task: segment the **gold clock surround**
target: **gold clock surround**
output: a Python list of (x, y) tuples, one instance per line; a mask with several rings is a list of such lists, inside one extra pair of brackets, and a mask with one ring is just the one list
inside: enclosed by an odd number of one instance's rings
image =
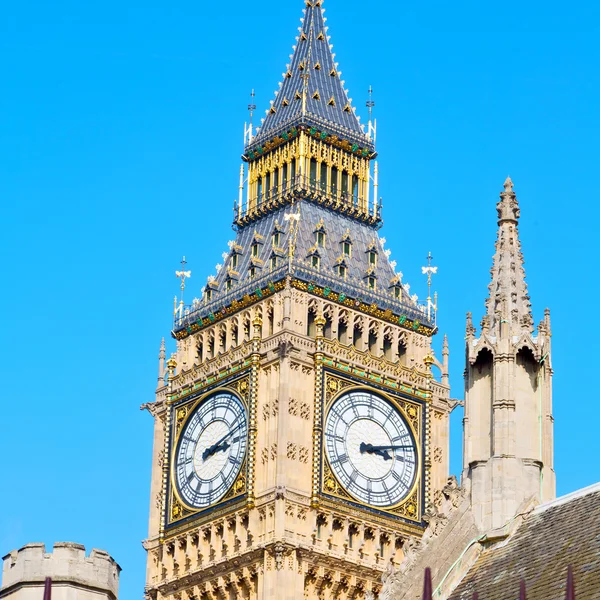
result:
[(233, 393), (241, 402), (248, 416), (250, 412), (250, 372), (242, 377), (227, 383), (214, 386), (206, 386), (192, 399), (172, 407), (174, 423), (172, 441), (168, 450), (169, 478), (169, 492), (167, 506), (166, 525), (171, 526), (193, 515), (200, 515), (204, 513), (214, 513), (215, 508), (236, 499), (244, 499), (248, 491), (248, 467), (251, 456), (249, 443), (238, 474), (225, 496), (211, 506), (199, 509), (188, 506), (180, 496), (174, 481), (175, 473), (175, 451), (187, 420), (192, 416), (197, 407), (215, 394), (221, 392)]
[(407, 520), (416, 525), (422, 523), (423, 509), (423, 476), (426, 450), (424, 442), (425, 438), (424, 416), (425, 412), (423, 404), (418, 401), (377, 388), (347, 379), (342, 376), (327, 370), (324, 374), (323, 422), (325, 422), (330, 409), (334, 402), (343, 395), (353, 391), (366, 391), (377, 394), (389, 402), (400, 412), (415, 439), (417, 460), (415, 479), (410, 490), (400, 502), (391, 507), (375, 507), (367, 504), (355, 498), (348, 493), (330, 468), (324, 444), (320, 444), (320, 454), (318, 458), (321, 465), (321, 493), (326, 496), (336, 498), (353, 505)]

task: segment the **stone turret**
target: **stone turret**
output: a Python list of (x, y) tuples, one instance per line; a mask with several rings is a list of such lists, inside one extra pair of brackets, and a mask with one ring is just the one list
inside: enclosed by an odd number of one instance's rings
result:
[(53, 553), (46, 553), (44, 543), (32, 543), (11, 552), (3, 558), (2, 588), (0, 586), (0, 600), (38, 600), (43, 597), (45, 577), (52, 577), (52, 600), (117, 600), (118, 594), (120, 567), (108, 553), (102, 550), (94, 549), (86, 556), (85, 547), (71, 542), (54, 543)]
[(492, 278), (479, 338), (473, 325), (471, 315), (467, 315), (466, 350), (463, 482), (470, 489), (473, 513), (478, 526), (483, 530), (501, 527), (517, 513), (520, 506), (530, 500), (542, 502), (555, 498), (555, 474), (553, 468), (553, 441), (551, 335), (549, 310), (535, 332), (525, 277), (524, 264), (518, 232), (520, 210), (512, 181), (507, 178), (497, 206), (499, 228), (491, 272)]

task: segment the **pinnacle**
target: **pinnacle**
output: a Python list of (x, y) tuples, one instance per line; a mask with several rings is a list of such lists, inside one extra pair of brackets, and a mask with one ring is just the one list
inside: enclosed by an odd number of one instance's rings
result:
[(513, 190), (514, 185), (510, 176), (505, 180), (504, 184), (504, 188), (505, 192), (512, 192)]

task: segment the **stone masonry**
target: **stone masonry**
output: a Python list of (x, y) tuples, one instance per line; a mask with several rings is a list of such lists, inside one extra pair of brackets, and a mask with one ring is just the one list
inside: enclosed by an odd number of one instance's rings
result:
[(117, 600), (118, 592), (120, 567), (108, 553), (102, 550), (94, 549), (86, 557), (85, 547), (79, 544), (68, 542), (54, 543), (53, 553), (46, 553), (44, 543), (32, 543), (11, 552), (3, 558), (2, 586), (0, 588), (0, 600), (40, 600), (43, 596), (45, 577), (52, 577), (52, 600)]

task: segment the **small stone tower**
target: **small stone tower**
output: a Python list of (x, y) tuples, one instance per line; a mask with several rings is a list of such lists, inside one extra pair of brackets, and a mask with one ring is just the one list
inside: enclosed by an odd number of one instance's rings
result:
[(53, 553), (46, 553), (44, 544), (32, 543), (11, 552), (3, 558), (2, 588), (0, 586), (0, 600), (38, 600), (43, 597), (45, 577), (52, 577), (52, 600), (117, 600), (118, 592), (120, 567), (108, 553), (94, 548), (87, 557), (84, 546), (75, 543), (63, 542), (54, 544)]
[(463, 481), (470, 489), (474, 517), (481, 530), (501, 527), (518, 512), (519, 506), (532, 498), (542, 502), (555, 498), (555, 477), (553, 462), (552, 374), (550, 312), (546, 310), (544, 318), (535, 332), (525, 277), (524, 264), (518, 233), (519, 207), (512, 181), (507, 178), (497, 206), (499, 230), (491, 273), (492, 278), (479, 338), (473, 325), (471, 314), (467, 314), (466, 349)]

